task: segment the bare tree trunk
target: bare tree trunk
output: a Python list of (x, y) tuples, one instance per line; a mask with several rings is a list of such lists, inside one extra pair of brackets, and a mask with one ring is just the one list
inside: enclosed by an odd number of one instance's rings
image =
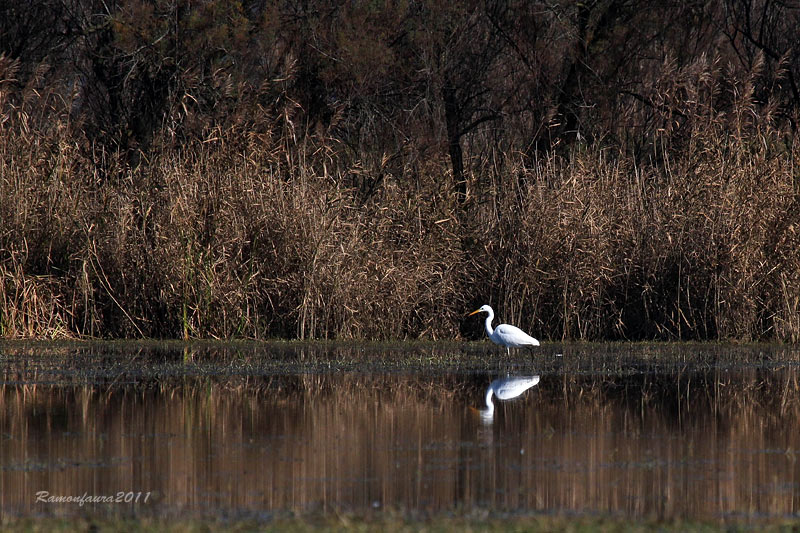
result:
[(447, 130), (449, 155), (451, 160), (454, 187), (456, 192), (458, 202), (463, 203), (466, 198), (466, 183), (464, 175), (463, 160), (463, 154), (460, 142), (461, 133), (460, 128), (460, 112), (455, 89), (450, 81), (446, 80), (442, 92), (444, 104), (446, 126)]

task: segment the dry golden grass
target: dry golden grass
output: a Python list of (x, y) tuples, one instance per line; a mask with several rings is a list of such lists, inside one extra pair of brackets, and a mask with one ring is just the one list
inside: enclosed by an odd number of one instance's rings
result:
[[(467, 199), (460, 204), (452, 187), (445, 150), (411, 142), (394, 154), (354, 153), (327, 133), (301, 132), (289, 112), (267, 118), (254, 129), (240, 123), (211, 131), (205, 139), (175, 145), (165, 135), (135, 162), (91, 145), (57, 100), (41, 90), (26, 89), (14, 103), (0, 100), (0, 334), (4, 337), (102, 336), (355, 338), (452, 337), (478, 333), (481, 325), (462, 318), (476, 304), (492, 303), (502, 318), (544, 338), (716, 339), (720, 338), (800, 340), (800, 199), (794, 163), (800, 153), (796, 141), (773, 123), (774, 108), (755, 105), (750, 81), (720, 88), (718, 66), (704, 61), (654, 82), (650, 98), (659, 114), (647, 120), (662, 127), (648, 154), (623, 144), (615, 148), (577, 146), (565, 154), (552, 153), (533, 162), (511, 149), (471, 161)], [(728, 90), (734, 100), (732, 112), (716, 112), (706, 96)]]

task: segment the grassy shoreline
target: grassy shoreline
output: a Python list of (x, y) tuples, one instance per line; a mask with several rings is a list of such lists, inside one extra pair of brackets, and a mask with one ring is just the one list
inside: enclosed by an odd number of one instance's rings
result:
[(339, 514), (277, 518), (264, 520), (234, 519), (91, 518), (21, 518), (2, 521), (4, 531), (16, 533), (47, 531), (127, 531), (135, 533), (146, 533), (158, 531), (181, 532), (202, 532), (209, 531), (232, 532), (259, 531), (302, 532), (311, 531), (443, 531), (549, 531), (577, 532), (588, 531), (618, 532), (677, 531), (711, 532), (716, 531), (751, 531), (755, 528), (765, 532), (793, 530), (800, 526), (800, 518), (718, 521), (686, 520), (660, 520), (653, 518), (629, 518), (591, 514), (585, 516), (553, 515), (539, 515), (504, 517), (477, 512), (460, 515), (447, 515), (420, 518), (404, 517), (395, 513), (358, 515), (354, 514)]

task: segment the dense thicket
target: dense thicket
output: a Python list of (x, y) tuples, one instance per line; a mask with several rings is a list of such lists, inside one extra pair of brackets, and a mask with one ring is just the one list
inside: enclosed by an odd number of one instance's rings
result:
[(445, 337), (480, 334), (480, 324), (463, 316), (482, 302), (494, 305), (500, 317), (545, 338), (800, 339), (800, 182), (797, 175), (800, 53), (796, 46), (800, 9), (775, 0), (665, 1), (600, 0), (587, 2), (492, 0), (460, 2), (282, 2), (210, 0), (0, 0), (0, 337), (51, 336)]

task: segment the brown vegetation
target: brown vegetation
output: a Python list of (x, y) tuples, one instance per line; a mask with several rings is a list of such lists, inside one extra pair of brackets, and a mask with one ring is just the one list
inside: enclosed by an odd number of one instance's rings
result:
[[(636, 9), (626, 2), (590, 3), (527, 11), (524, 5), (488, 2), (449, 10), (423, 5), (377, 9), (348, 5), (299, 13), (256, 3), (146, 3), (116, 2), (101, 17), (92, 1), (56, 16), (52, 28), (74, 28), (53, 42), (32, 38), (47, 16), (9, 22), (0, 58), (0, 337), (102, 336), (435, 338), (477, 334), (480, 326), (462, 317), (479, 303), (493, 303), (502, 318), (544, 338), (735, 339), (800, 340), (800, 189), (794, 163), (800, 151), (793, 133), (799, 104), (794, 81), (799, 60), (777, 39), (796, 14), (764, 1), (761, 41), (746, 38), (754, 22), (734, 9), (717, 12), (695, 8)], [(685, 28), (659, 28), (661, 9), (674, 9)], [(621, 30), (648, 26), (666, 32), (657, 40)], [(28, 49), (12, 40), (26, 23)], [(563, 38), (579, 47), (556, 46)]]

